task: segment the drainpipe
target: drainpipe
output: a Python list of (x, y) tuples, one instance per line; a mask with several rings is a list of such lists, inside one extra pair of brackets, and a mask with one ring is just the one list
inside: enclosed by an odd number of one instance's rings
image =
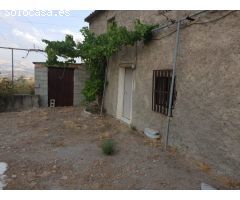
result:
[(169, 129), (170, 125), (170, 121), (172, 110), (173, 93), (174, 87), (175, 78), (176, 70), (176, 65), (178, 52), (179, 42), (179, 38), (180, 28), (181, 20), (178, 20), (177, 22), (177, 26), (176, 41), (176, 45), (174, 50), (173, 67), (172, 78), (171, 82), (170, 95), (168, 109), (168, 114), (167, 125), (167, 129), (165, 143), (165, 150), (167, 150), (168, 142)]

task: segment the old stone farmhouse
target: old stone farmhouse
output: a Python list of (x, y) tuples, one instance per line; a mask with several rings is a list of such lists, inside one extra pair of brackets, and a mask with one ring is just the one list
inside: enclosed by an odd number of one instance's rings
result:
[(91, 30), (97, 34), (104, 33), (107, 29), (108, 24), (113, 22), (131, 29), (135, 20), (139, 18), (141, 22), (161, 25), (170, 24), (164, 28), (155, 32), (152, 40), (148, 43), (138, 42), (134, 47), (126, 47), (111, 58), (108, 68), (107, 77), (107, 85), (104, 106), (107, 113), (141, 130), (149, 128), (158, 130), (164, 139), (167, 127), (167, 112), (174, 56), (174, 51), (176, 44), (176, 20), (184, 18), (180, 23), (178, 55), (176, 65), (176, 73), (172, 116), (170, 121), (169, 144), (175, 146), (187, 155), (202, 159), (221, 174), (234, 176), (240, 178), (239, 168), (240, 164), (240, 11), (206, 11), (192, 17), (187, 17), (198, 11), (159, 11), (95, 11), (85, 19), (89, 24)]

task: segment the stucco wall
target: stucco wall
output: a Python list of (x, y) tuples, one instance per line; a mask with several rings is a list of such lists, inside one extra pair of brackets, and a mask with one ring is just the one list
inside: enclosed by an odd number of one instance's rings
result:
[[(240, 52), (240, 39), (239, 35), (240, 29), (240, 12), (238, 11), (214, 23), (193, 25), (181, 31), (181, 38), (180, 53), (177, 70), (177, 91), (178, 93), (171, 131), (171, 140), (172, 144), (179, 144), (192, 153), (200, 156), (209, 161), (214, 167), (219, 169), (224, 173), (235, 175), (239, 180), (240, 152)], [(208, 16), (209, 19), (221, 16), (221, 12), (214, 14), (214, 17)]]
[[(152, 11), (122, 11), (120, 10), (116, 11), (112, 10), (114, 11), (107, 11), (100, 14), (95, 17), (90, 23), (90, 28), (94, 33), (99, 34), (104, 33), (107, 29), (107, 20), (108, 20), (114, 17), (118, 25), (124, 26), (128, 28), (128, 29), (132, 29), (133, 27), (134, 21), (137, 19), (145, 23), (154, 23), (159, 24), (165, 22), (166, 18), (161, 14), (163, 12), (158, 10)], [(175, 11), (170, 11), (172, 12), (168, 12), (168, 16), (175, 20), (178, 15), (179, 15), (179, 12)], [(191, 13), (191, 11), (185, 11), (187, 12), (182, 11), (182, 15), (186, 13)]]
[[(208, 23), (201, 23), (211, 20), (216, 19), (228, 13), (228, 11), (218, 11), (200, 15), (197, 23), (186, 27), (182, 27), (180, 34), (180, 42), (179, 55), (177, 63), (177, 78), (176, 83), (177, 97), (170, 126), (170, 144), (176, 146), (188, 155), (192, 155), (207, 162), (212, 168), (217, 170), (220, 174), (231, 175), (240, 178), (239, 168), (240, 164), (240, 78), (240, 40), (239, 36), (240, 28), (240, 12), (234, 12), (219, 20)], [(138, 59), (131, 61), (137, 66), (133, 73), (134, 79), (133, 87), (132, 120), (132, 125), (141, 131), (146, 127), (158, 129), (163, 136), (166, 131), (166, 117), (151, 110), (152, 105), (152, 71), (155, 69), (171, 69), (173, 60), (173, 52), (175, 45), (175, 37), (174, 27), (163, 31), (156, 35), (152, 41), (146, 44), (138, 43), (136, 55)], [(108, 11), (93, 19), (89, 28), (98, 34), (103, 33), (106, 29), (107, 19), (114, 16), (118, 24), (132, 27), (132, 21), (137, 18), (148, 23), (163, 23), (166, 19), (156, 11)], [(110, 61), (108, 72), (108, 84), (106, 92), (105, 107), (107, 111), (110, 115), (116, 116), (117, 109), (118, 89), (119, 69), (121, 53), (119, 51)], [(196, 11), (179, 12), (175, 11), (166, 14), (174, 19), (178, 16), (182, 16)]]

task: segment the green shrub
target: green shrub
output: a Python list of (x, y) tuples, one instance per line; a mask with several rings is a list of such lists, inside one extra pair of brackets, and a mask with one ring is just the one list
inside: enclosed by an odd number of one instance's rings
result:
[(102, 150), (105, 155), (112, 155), (114, 153), (115, 149), (115, 145), (112, 139), (109, 139), (105, 140), (102, 144)]

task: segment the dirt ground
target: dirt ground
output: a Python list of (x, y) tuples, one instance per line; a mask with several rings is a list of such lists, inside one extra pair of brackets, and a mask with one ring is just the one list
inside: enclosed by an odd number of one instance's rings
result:
[[(200, 189), (201, 182), (205, 182), (219, 189), (229, 189), (233, 187), (230, 183), (228, 179), (220, 178), (214, 175), (206, 164), (188, 159), (175, 150), (171, 150), (167, 152), (162, 151), (162, 147), (159, 141), (152, 141), (139, 132), (133, 130), (124, 124), (108, 116), (102, 117), (87, 114), (80, 108), (66, 107), (68, 108), (54, 108), (34, 109), (29, 111), (5, 113), (0, 113), (0, 162), (5, 162), (9, 165), (6, 174), (6, 178), (7, 186), (3, 189)], [(104, 155), (101, 150), (101, 144), (105, 138), (112, 138), (116, 143), (116, 153), (111, 156)]]

